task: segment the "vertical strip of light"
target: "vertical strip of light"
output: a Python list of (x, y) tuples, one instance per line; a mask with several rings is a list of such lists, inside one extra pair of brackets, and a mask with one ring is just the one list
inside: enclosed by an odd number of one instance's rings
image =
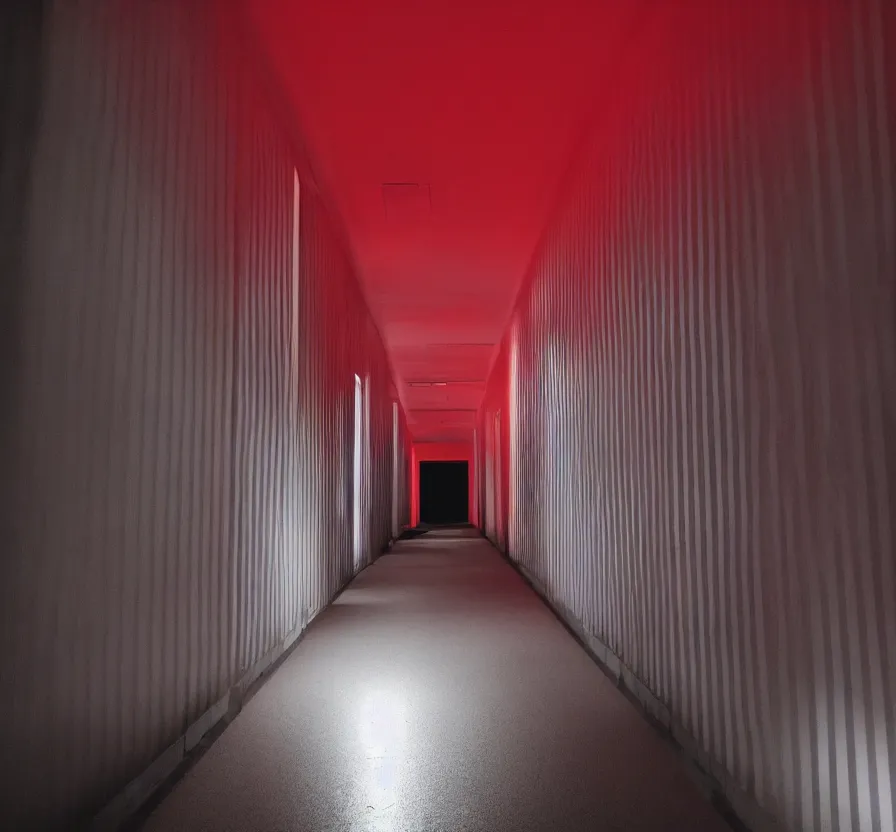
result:
[(291, 412), (287, 415), (291, 429), (290, 446), (292, 459), (286, 464), (293, 466), (293, 475), (290, 479), (292, 492), (288, 494), (288, 515), (291, 519), (287, 531), (295, 554), (288, 562), (292, 565), (285, 576), (288, 594), (296, 593), (293, 627), (297, 633), (304, 624), (306, 612), (310, 600), (307, 596), (308, 587), (315, 584), (310, 583), (303, 567), (303, 561), (313, 549), (304, 538), (307, 527), (304, 501), (307, 493), (303, 481), (308, 465), (307, 460), (300, 458), (300, 437), (303, 426), (304, 415), (302, 411), (299, 375), (300, 307), (300, 182), (298, 173), (294, 168), (293, 177), (290, 295), (291, 310), (290, 345), (290, 358), (287, 371), (286, 388), (289, 392), (288, 400)]
[(362, 472), (361, 476), (362, 486), (362, 548), (361, 557), (363, 558), (370, 548), (370, 525), (372, 494), (371, 487), (372, 480), (371, 475), (372, 468), (371, 451), (371, 378), (369, 373), (364, 375), (363, 386), (362, 402), (363, 418), (362, 449)]
[(494, 544), (502, 551), (506, 551), (506, 531), (504, 527), (504, 518), (503, 483), (502, 478), (503, 456), (501, 423), (502, 411), (498, 410), (494, 416), (494, 460), (493, 465), (494, 487)]
[(517, 450), (518, 432), (518, 393), (519, 385), (518, 376), (519, 368), (517, 326), (512, 324), (510, 330), (509, 386), (508, 399), (508, 449), (507, 516), (506, 547), (508, 553), (516, 550), (516, 495), (518, 454)]
[(355, 374), (354, 379), (354, 444), (353, 467), (353, 551), (355, 571), (359, 568), (361, 557), (361, 500), (362, 438), (363, 398), (361, 378)]
[(482, 524), (479, 514), (479, 479), (480, 475), (479, 468), (479, 457), (478, 432), (474, 427), (473, 434), (473, 457), (472, 464), (473, 468), (471, 477), (473, 485), (472, 490), (472, 511), (471, 522), (475, 524), (481, 528)]
[(292, 268), (291, 272), (292, 284), (292, 327), (291, 360), (293, 374), (297, 371), (298, 363), (299, 308), (300, 232), (300, 183), (298, 172), (294, 170), (293, 204), (292, 219)]
[(399, 464), (399, 407), (397, 402), (393, 402), (392, 406), (393, 426), (393, 460), (392, 483), (392, 536), (395, 540), (399, 535)]

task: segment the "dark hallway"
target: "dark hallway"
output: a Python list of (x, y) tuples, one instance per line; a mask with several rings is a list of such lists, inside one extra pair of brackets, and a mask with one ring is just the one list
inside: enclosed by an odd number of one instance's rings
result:
[(712, 830), (725, 818), (749, 832), (894, 832), (896, 812), (896, 1), (873, 0), (5, 0), (0, 15), (0, 830), (239, 829), (248, 832), (455, 832), (461, 830)]

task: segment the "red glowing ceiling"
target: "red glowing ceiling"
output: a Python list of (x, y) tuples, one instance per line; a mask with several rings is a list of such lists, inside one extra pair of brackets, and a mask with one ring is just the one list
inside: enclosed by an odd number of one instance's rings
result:
[(607, 85), (615, 83), (611, 68), (642, 3), (597, 0), (459, 0), (450, 3), (416, 0), (245, 0), (274, 76), (307, 147), (317, 183), (346, 228), (366, 297), (388, 347), (415, 441), (468, 441), (488, 371), (520, 284), (577, 141)]

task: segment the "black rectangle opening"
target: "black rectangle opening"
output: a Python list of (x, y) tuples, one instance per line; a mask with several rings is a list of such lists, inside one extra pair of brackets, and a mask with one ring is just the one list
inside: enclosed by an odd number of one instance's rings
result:
[(465, 523), (469, 522), (468, 503), (468, 463), (464, 461), (420, 462), (420, 522), (431, 525)]

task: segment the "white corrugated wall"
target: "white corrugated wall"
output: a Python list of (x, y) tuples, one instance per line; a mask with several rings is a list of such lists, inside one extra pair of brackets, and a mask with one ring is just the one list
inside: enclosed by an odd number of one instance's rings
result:
[(894, 212), (894, 10), (882, 0), (660, 4), (609, 87), (601, 116), (571, 174), (524, 286), (480, 417), (479, 437), (487, 437), (498, 409), (507, 414), (510, 481), (501, 503), (510, 517), (510, 554), (715, 778), (742, 816), (757, 827), (774, 822), (790, 830), (892, 831), (896, 772), (896, 556), (893, 536), (896, 414), (896, 216)]
[(101, 808), (160, 754), (183, 753), (183, 733), (211, 708), (216, 719), (234, 687), (244, 686), (276, 656), (353, 574), (351, 521), (353, 377), (368, 378), (370, 454), (365, 468), (364, 563), (381, 551), (391, 534), (392, 384), (383, 345), (367, 311), (345, 250), (312, 186), (302, 188), (298, 259), (294, 259), (294, 158), (251, 68), (228, 3), (69, 1), (52, 3), (21, 25), (43, 76), (30, 86), (40, 110), (29, 179), (3, 211), (5, 232), (21, 219), (5, 321), (16, 364), (3, 375), (5, 483), (2, 595), (2, 713), (0, 826), (11, 829), (69, 827)]

